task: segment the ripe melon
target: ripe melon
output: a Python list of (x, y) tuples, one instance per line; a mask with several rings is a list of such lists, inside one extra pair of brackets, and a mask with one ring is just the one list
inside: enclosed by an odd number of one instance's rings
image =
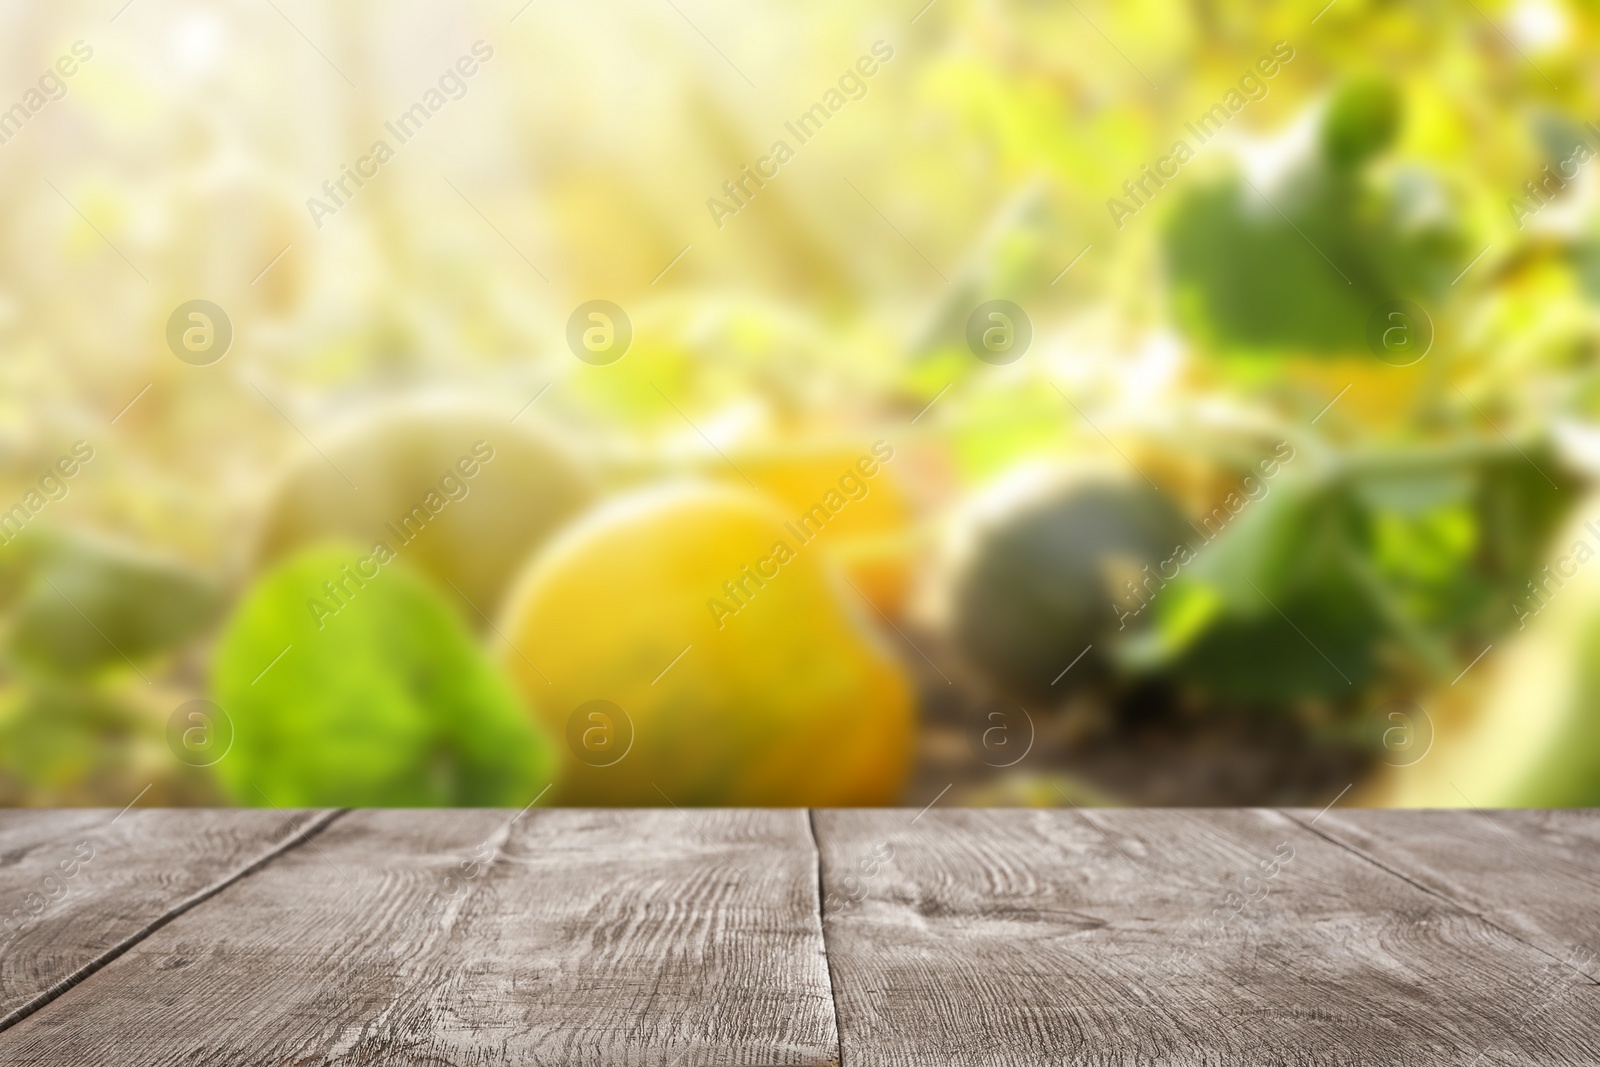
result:
[(593, 500), (596, 490), (591, 474), (553, 434), (525, 417), (514, 424), (501, 408), (419, 400), (393, 404), (369, 413), (319, 443), (323, 455), (308, 451), (283, 479), (268, 510), (259, 545), (260, 563), (268, 565), (303, 547), (332, 540), (348, 541), (370, 551), (376, 542), (384, 544), (411, 567), (436, 580), (448, 599), (476, 629), (496, 613), (507, 585), (528, 553)]
[[(536, 556), (516, 588), (500, 627), (509, 641), (501, 659), (550, 730), (569, 739), (558, 801), (586, 805), (875, 805), (898, 801), (908, 774), (913, 746), (913, 695), (903, 671), (863, 621), (870, 609), (839, 577), (818, 543), (803, 542), (771, 501), (745, 489), (690, 483), (643, 490), (618, 499), (571, 526)], [(600, 761), (580, 750), (594, 729), (598, 745), (625, 746)], [(616, 709), (569, 729), (574, 715), (590, 716), (597, 700)]]
[(864, 440), (811, 440), (740, 450), (732, 456), (737, 472), (723, 462), (710, 469), (722, 480), (743, 485), (743, 475), (782, 506), (785, 517), (795, 522), (821, 504), (835, 506), (817, 541), (862, 593), (885, 614), (896, 618), (903, 612), (909, 591), (914, 543), (912, 507), (891, 446), (878, 441), (876, 451)]

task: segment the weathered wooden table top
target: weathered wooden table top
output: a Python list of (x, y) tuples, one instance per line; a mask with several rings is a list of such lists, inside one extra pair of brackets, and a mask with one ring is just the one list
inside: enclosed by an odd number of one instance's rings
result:
[(1579, 811), (1421, 812), (1258, 810), (358, 810), (75, 810), (0, 814), (0, 1064), (676, 1065), (1205, 1064), (1557, 1065), (1600, 1064), (1600, 814)]

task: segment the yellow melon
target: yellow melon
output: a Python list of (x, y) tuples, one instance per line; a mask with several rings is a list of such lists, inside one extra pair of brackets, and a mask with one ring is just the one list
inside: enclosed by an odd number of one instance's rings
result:
[(771, 501), (747, 490), (693, 483), (643, 490), (611, 502), (568, 528), (535, 557), (514, 591), (500, 628), (509, 642), (501, 658), (548, 727), (567, 739), (559, 802), (594, 805), (875, 805), (900, 800), (910, 765), (915, 727), (911, 687), (901, 667), (866, 623), (867, 605), (841, 581), (815, 539), (806, 540)]
[(788, 519), (795, 522), (821, 504), (831, 511), (817, 541), (872, 603), (891, 617), (902, 614), (910, 587), (914, 545), (912, 508), (892, 447), (883, 442), (826, 440), (796, 442), (737, 451), (730, 457), (738, 470), (719, 460), (707, 470), (730, 484), (744, 484), (744, 476), (776, 501)]

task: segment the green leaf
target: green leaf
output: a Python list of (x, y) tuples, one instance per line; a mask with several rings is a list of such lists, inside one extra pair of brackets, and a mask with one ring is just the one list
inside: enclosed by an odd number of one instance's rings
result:
[(368, 564), (369, 578), (357, 574), (358, 549), (330, 544), (301, 552), (261, 578), (227, 627), (216, 658), (214, 697), (233, 723), (234, 746), (216, 767), (221, 778), (240, 803), (303, 806), (523, 805), (550, 783), (556, 761), (552, 745), (441, 596), (397, 561)]
[(1196, 558), (1156, 600), (1158, 641), (1173, 674), (1213, 695), (1234, 701), (1276, 703), (1303, 698), (1349, 701), (1379, 671), (1381, 647), (1394, 639), (1393, 626), (1350, 571), (1350, 547), (1358, 536), (1355, 516), (1339, 487), (1324, 481), (1277, 485), (1262, 500), (1236, 500), (1236, 516), (1221, 510), (1202, 520), (1211, 541), (1197, 545)]
[(1284, 352), (1346, 355), (1365, 351), (1367, 320), (1383, 303), (1401, 297), (1427, 302), (1451, 280), (1450, 266), (1462, 243), (1457, 227), (1433, 205), (1449, 202), (1443, 185), (1433, 174), (1417, 168), (1401, 169), (1380, 181), (1358, 172), (1337, 170), (1320, 161), (1306, 161), (1280, 185), (1255, 188), (1235, 175), (1185, 192), (1177, 202), (1163, 236), (1177, 320), (1192, 336), (1221, 352), (1254, 355)]
[(1461, 668), (1452, 651), (1464, 644), (1475, 651), (1516, 620), (1510, 607), (1549, 555), (1551, 534), (1575, 495), (1549, 449), (1530, 443), (1527, 448), (1391, 449), (1337, 465), (1339, 474), (1274, 485), (1265, 499), (1240, 503), (1235, 516), (1220, 508), (1199, 520), (1212, 540), (1196, 546), (1196, 557), (1156, 600), (1156, 628), (1130, 649), (1130, 664), (1146, 670), (1161, 666), (1218, 698), (1275, 704), (1307, 696), (1342, 702), (1405, 661), (1446, 681)]
[(1474, 470), (1465, 464), (1433, 469), (1379, 471), (1359, 476), (1353, 480), (1353, 487), (1357, 497), (1364, 506), (1375, 513), (1409, 517), (1436, 512), (1470, 500), (1475, 489)]
[(1371, 309), (1382, 297), (1382, 285), (1357, 268), (1346, 253), (1346, 240), (1330, 240), (1323, 206), (1286, 199), (1276, 202), (1287, 218), (1237, 178), (1213, 186), (1196, 188), (1181, 199), (1165, 235), (1178, 319), (1194, 334), (1217, 347), (1257, 351), (1297, 347), (1321, 352), (1358, 350), (1364, 343), (1366, 322)]
[(1341, 703), (1353, 701), (1380, 671), (1380, 652), (1389, 634), (1388, 626), (1361, 591), (1332, 574), (1264, 607), (1265, 613), (1222, 616), (1185, 650), (1174, 666), (1174, 673), (1217, 697), (1238, 702), (1279, 704), (1300, 698), (1319, 698)]
[(33, 546), (14, 610), (11, 644), (17, 659), (27, 666), (58, 677), (74, 677), (131, 662), (136, 664), (156, 654), (176, 649), (205, 630), (219, 614), (224, 600), (217, 583), (177, 562), (150, 556), (112, 543), (77, 535), (54, 535)]
[(1321, 130), (1323, 151), (1330, 164), (1338, 169), (1349, 170), (1360, 166), (1389, 146), (1400, 129), (1403, 108), (1399, 93), (1392, 83), (1382, 78), (1363, 78), (1349, 81), (1336, 92), (1325, 114)]
[(1265, 608), (1261, 596), (1277, 597), (1323, 565), (1329, 536), (1335, 534), (1341, 518), (1336, 500), (1328, 494), (1326, 484), (1304, 481), (1278, 483), (1256, 482), (1267, 489), (1267, 496), (1255, 501), (1237, 489), (1197, 520), (1196, 558), (1191, 570), (1192, 579), (1216, 589), (1219, 598), (1235, 610), (1257, 613)]
[(1364, 551), (1376, 577), (1416, 621), (1439, 631), (1463, 635), (1474, 651), (1516, 620), (1511, 605), (1527, 596), (1527, 584), (1562, 546), (1551, 544), (1556, 531), (1570, 511), (1580, 488), (1547, 441), (1528, 440), (1467, 447), (1398, 449), (1366, 454), (1350, 463), (1351, 496), (1366, 510), (1368, 533)]

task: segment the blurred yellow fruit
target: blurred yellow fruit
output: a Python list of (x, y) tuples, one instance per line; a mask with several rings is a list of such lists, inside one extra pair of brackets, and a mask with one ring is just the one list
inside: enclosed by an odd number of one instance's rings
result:
[(875, 805), (898, 801), (909, 770), (914, 724), (911, 690), (902, 670), (863, 623), (867, 607), (833, 572), (818, 543), (805, 542), (772, 503), (746, 490), (693, 484), (642, 491), (619, 499), (567, 529), (536, 557), (512, 597), (502, 628), (509, 642), (501, 658), (547, 726), (566, 739), (559, 802), (596, 805)]
[(588, 473), (549, 431), (537, 429), (528, 419), (513, 425), (501, 409), (442, 401), (412, 401), (389, 406), (362, 419), (301, 460), (279, 487), (262, 528), (259, 562), (268, 564), (299, 548), (326, 540), (348, 540), (369, 551), (381, 543), (391, 554), (379, 553), (381, 564), (397, 557), (437, 580), (446, 597), (476, 629), (496, 611), (523, 558), (561, 524), (588, 505), (596, 493)]
[[(817, 544), (838, 563), (852, 582), (887, 616), (901, 615), (911, 584), (913, 511), (892, 460), (879, 465), (874, 476), (858, 479), (865, 493), (837, 511), (817, 540)], [(715, 470), (721, 479), (744, 485), (740, 472), (777, 502), (787, 519), (796, 520), (840, 487), (841, 478), (858, 473), (856, 463), (864, 455), (872, 457), (866, 442), (799, 442), (733, 454), (738, 472), (721, 462)]]

